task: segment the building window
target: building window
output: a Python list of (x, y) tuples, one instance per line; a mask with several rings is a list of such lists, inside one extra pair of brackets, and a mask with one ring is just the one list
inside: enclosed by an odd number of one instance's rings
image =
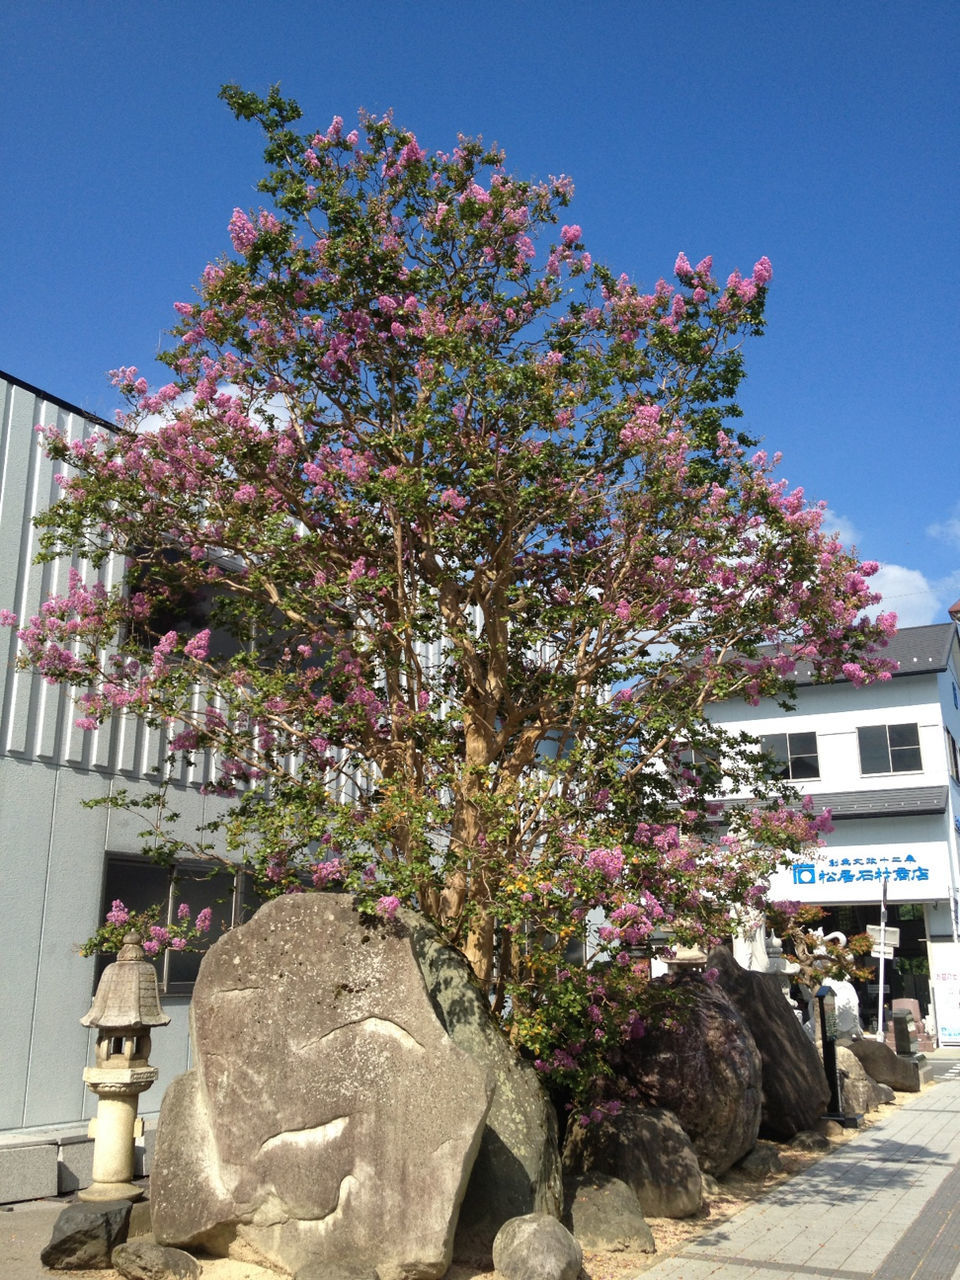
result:
[(960, 782), (960, 750), (957, 743), (949, 729), (945, 730), (949, 772), (955, 781)]
[(922, 763), (919, 743), (918, 724), (883, 725), (857, 728), (861, 770), (863, 775), (922, 771)]
[[(157, 904), (165, 904), (165, 913), (161, 912), (160, 923), (170, 924), (176, 921), (180, 904), (187, 903), (193, 917), (207, 907), (211, 912), (211, 926), (201, 946), (204, 950), (228, 929), (246, 920), (261, 903), (253, 892), (249, 876), (239, 869), (236, 873), (199, 862), (179, 862), (172, 871), (152, 863), (141, 857), (107, 854), (101, 919), (105, 918), (113, 902), (118, 899), (131, 911), (143, 911)], [(165, 994), (190, 993), (198, 972), (203, 951), (180, 951), (168, 949), (156, 962), (161, 991)], [(97, 960), (95, 983), (113, 956), (99, 956)]]
[(762, 750), (775, 761), (775, 776), (798, 781), (820, 778), (816, 732), (803, 732), (787, 734), (768, 734), (761, 737)]

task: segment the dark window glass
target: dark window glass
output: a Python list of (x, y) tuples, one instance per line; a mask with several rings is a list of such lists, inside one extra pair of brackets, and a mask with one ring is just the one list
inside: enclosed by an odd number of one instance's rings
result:
[(816, 733), (811, 731), (793, 734), (779, 734), (763, 735), (761, 739), (762, 748), (773, 758), (777, 765), (775, 776), (794, 780), (815, 779), (820, 778)]
[(918, 728), (917, 724), (889, 725), (889, 735), (892, 770), (896, 772), (909, 771), (919, 771), (922, 767), (919, 743)]
[(857, 729), (862, 773), (869, 774), (921, 771), (922, 763), (919, 741), (918, 727), (916, 723), (886, 726), (872, 726)]
[(817, 754), (811, 755), (801, 755), (792, 757), (790, 764), (790, 775), (792, 779), (818, 779), (820, 775)]
[(155, 597), (166, 585), (166, 599), (156, 599), (148, 617), (132, 625), (132, 636), (140, 644), (151, 647), (162, 636), (173, 629), (181, 636), (190, 637), (207, 628), (211, 630), (208, 652), (211, 658), (228, 658), (242, 651), (244, 647), (228, 629), (215, 624), (212, 616), (217, 593), (216, 587), (208, 585), (189, 587), (177, 581), (174, 567), (185, 558), (181, 552), (168, 548), (155, 555), (152, 562), (144, 559), (145, 552), (127, 573), (127, 588), (131, 595), (143, 589)]
[[(180, 905), (186, 903), (193, 919), (202, 909), (210, 907), (212, 924), (203, 941), (195, 944), (200, 951), (177, 951), (169, 948), (155, 963), (162, 990), (167, 993), (188, 991), (196, 978), (203, 951), (225, 931), (254, 912), (261, 900), (246, 885), (247, 876), (199, 864), (179, 863), (173, 873), (142, 858), (111, 856), (107, 858), (101, 919), (105, 918), (114, 900), (120, 899), (129, 910), (139, 912), (159, 904), (163, 906), (160, 924), (175, 922)], [(96, 963), (95, 984), (112, 957), (99, 956)]]
[(191, 917), (195, 919), (200, 911), (209, 907), (211, 912), (211, 926), (203, 942), (193, 943), (201, 950), (181, 951), (169, 950), (167, 954), (166, 983), (168, 988), (196, 980), (203, 951), (234, 924), (235, 877), (227, 871), (217, 871), (211, 876), (208, 870), (186, 868), (178, 871), (174, 886), (171, 919), (176, 920), (180, 904), (185, 903), (190, 909)]
[(787, 747), (787, 734), (771, 734), (762, 736), (761, 743), (764, 752), (776, 762), (775, 777), (789, 777), (789, 763)]
[(891, 771), (886, 726), (871, 726), (857, 729), (858, 735), (861, 770), (863, 774), (887, 773)]

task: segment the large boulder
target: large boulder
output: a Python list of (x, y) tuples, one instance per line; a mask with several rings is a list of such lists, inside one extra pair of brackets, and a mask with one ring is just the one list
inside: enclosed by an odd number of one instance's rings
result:
[(662, 1109), (630, 1105), (601, 1121), (585, 1125), (575, 1124), (568, 1129), (563, 1152), (564, 1172), (571, 1178), (587, 1174), (604, 1173), (625, 1182), (637, 1196), (644, 1216), (682, 1218), (695, 1215), (702, 1205), (702, 1177), (695, 1152), (674, 1114)]
[(902, 1057), (886, 1044), (870, 1038), (844, 1040), (843, 1044), (859, 1061), (869, 1076), (879, 1083), (885, 1084), (898, 1091), (919, 1092), (921, 1083), (921, 1063), (915, 1058)]
[(829, 1091), (817, 1049), (803, 1031), (775, 975), (745, 970), (738, 965), (729, 951), (718, 947), (708, 956), (707, 967), (717, 970), (717, 982), (743, 1017), (760, 1053), (762, 1066), (762, 1105), (760, 1133), (775, 1140), (788, 1141), (799, 1131), (812, 1128), (829, 1103)]
[(682, 1029), (651, 1026), (642, 1038), (627, 1042), (624, 1048), (624, 1074), (645, 1103), (672, 1111), (691, 1141), (703, 1171), (719, 1176), (755, 1146), (761, 1119), (761, 1056), (743, 1018), (718, 984), (706, 982), (699, 974), (683, 974), (660, 981), (675, 988), (679, 997), (677, 1016), (683, 1019)]
[(454, 1043), (493, 1075), (495, 1091), (462, 1205), (454, 1243), (454, 1259), (482, 1267), (491, 1264), (493, 1240), (506, 1220), (540, 1212), (560, 1218), (563, 1194), (556, 1115), (532, 1065), (519, 1059), (490, 1013), (489, 1003), (477, 986), (468, 963), (460, 952), (446, 945), (433, 926), (413, 912), (401, 912), (401, 918), (410, 931), (413, 947), (436, 1015)]
[(415, 956), (409, 928), (400, 922), (363, 923), (343, 894), (288, 896), (265, 904), (249, 922), (222, 937), (204, 957), (191, 1006), (195, 1069), (175, 1081), (163, 1099), (151, 1179), (154, 1234), (159, 1244), (203, 1247), (212, 1253), (252, 1253), (289, 1274), (315, 1265), (377, 1271), (381, 1280), (440, 1277), (450, 1264), (457, 1216), (482, 1133), (493, 1084), (488, 1072), (454, 1044), (434, 1014)]

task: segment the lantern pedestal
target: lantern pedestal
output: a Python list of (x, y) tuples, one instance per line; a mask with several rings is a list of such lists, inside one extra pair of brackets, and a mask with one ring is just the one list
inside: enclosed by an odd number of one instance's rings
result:
[(139, 1095), (158, 1079), (158, 1069), (149, 1065), (152, 1029), (170, 1022), (160, 1005), (156, 972), (145, 956), (138, 933), (127, 934), (116, 961), (104, 970), (91, 1009), (80, 1023), (97, 1028), (96, 1063), (83, 1071), (84, 1082), (98, 1097), (98, 1112), (94, 1123), (93, 1184), (77, 1194), (82, 1201), (138, 1200), (144, 1192), (132, 1182), (134, 1171), (134, 1145)]
[(149, 1088), (157, 1078), (159, 1069), (152, 1067), (126, 1068), (103, 1068), (93, 1067), (84, 1069), (83, 1080), (98, 1097), (98, 1109), (94, 1126), (93, 1183), (77, 1193), (81, 1201), (102, 1201), (118, 1199), (137, 1200), (143, 1195), (143, 1189), (132, 1182), (134, 1171), (134, 1146), (139, 1094)]

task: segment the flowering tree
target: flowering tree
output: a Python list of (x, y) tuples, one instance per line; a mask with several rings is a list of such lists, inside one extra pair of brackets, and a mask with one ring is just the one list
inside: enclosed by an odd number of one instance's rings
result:
[[(194, 301), (178, 303), (169, 384), (152, 393), (132, 367), (114, 374), (131, 407), (116, 429), (72, 445), (44, 427), (45, 448), (68, 465), (61, 500), (41, 519), (46, 557), (82, 554), (93, 569), (115, 554), (127, 561), (126, 584), (110, 590), (82, 574), (21, 629), (24, 658), (50, 679), (76, 685), (84, 728), (122, 710), (168, 731), (170, 758), (215, 751), (218, 792), (235, 800), (224, 830), (276, 891), (341, 885), (372, 913), (414, 904), (464, 950), (519, 1040), (547, 1067), (595, 1084), (604, 1043), (642, 1030), (644, 972), (636, 957), (659, 927), (690, 943), (723, 935), (731, 905), (756, 902), (776, 861), (816, 836), (817, 823), (791, 807), (754, 741), (727, 736), (704, 716), (715, 699), (789, 697), (795, 664), (862, 682), (884, 670), (872, 651), (894, 620), (864, 621), (871, 572), (821, 531), (821, 510), (774, 478), (772, 460), (731, 429), (745, 336), (761, 333), (770, 262), (718, 283), (710, 260), (677, 263), (649, 292), (591, 261), (578, 226), (561, 220), (573, 190), (565, 177), (534, 185), (508, 175), (500, 153), (462, 136), (451, 153), (430, 154), (388, 117), (298, 137), (296, 104), (224, 88), (234, 113), (265, 128), (269, 207), (231, 217), (232, 253), (205, 269)], [(596, 908), (605, 963), (588, 972), (563, 966), (564, 948)], [(728, 811), (721, 835), (709, 798), (734, 785), (761, 798), (750, 812)], [(213, 601), (209, 625), (190, 632), (178, 621), (200, 597)]]

